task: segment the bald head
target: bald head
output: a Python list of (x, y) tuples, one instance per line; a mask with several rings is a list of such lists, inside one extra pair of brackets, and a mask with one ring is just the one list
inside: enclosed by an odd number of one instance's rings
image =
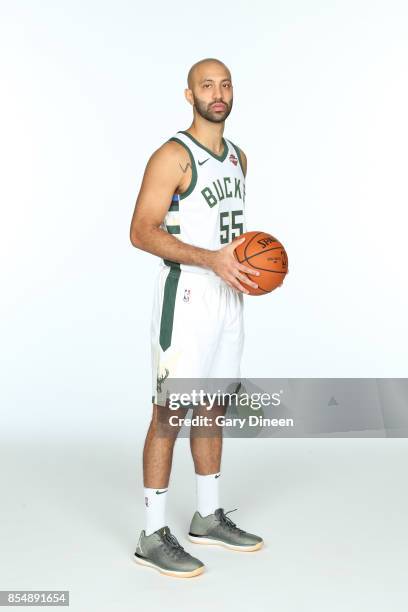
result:
[(227, 78), (231, 79), (231, 74), (227, 66), (221, 61), (215, 58), (205, 58), (195, 63), (190, 69), (188, 73), (187, 79), (188, 89), (193, 90), (194, 86), (201, 80), (205, 79), (211, 71), (211, 69), (220, 69), (220, 68), (226, 72)]
[(233, 105), (233, 88), (231, 78), (231, 74), (227, 66), (222, 62), (215, 58), (206, 58), (194, 64), (190, 69), (188, 75), (188, 86), (184, 91), (185, 98), (193, 106), (194, 121), (200, 121), (199, 116), (207, 121), (214, 123), (223, 123), (230, 113)]

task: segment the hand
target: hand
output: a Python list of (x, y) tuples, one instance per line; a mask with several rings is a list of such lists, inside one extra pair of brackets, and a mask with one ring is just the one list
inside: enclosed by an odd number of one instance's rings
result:
[(234, 254), (236, 248), (246, 240), (244, 236), (235, 240), (218, 250), (214, 251), (214, 257), (210, 268), (227, 283), (231, 287), (239, 290), (249, 295), (249, 291), (240, 282), (255, 288), (259, 287), (256, 283), (249, 279), (245, 274), (250, 274), (255, 276), (259, 276), (259, 272), (238, 262)]

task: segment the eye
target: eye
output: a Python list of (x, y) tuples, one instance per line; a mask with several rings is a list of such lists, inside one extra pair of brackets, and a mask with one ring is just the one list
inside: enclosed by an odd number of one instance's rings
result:
[(205, 88), (211, 87), (211, 84), (209, 83), (207, 83), (202, 86)]

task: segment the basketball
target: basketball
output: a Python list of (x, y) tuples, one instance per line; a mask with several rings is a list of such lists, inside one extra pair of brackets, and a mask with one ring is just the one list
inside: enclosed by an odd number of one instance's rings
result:
[(251, 295), (263, 295), (269, 293), (281, 285), (288, 271), (288, 260), (286, 252), (282, 244), (274, 237), (266, 232), (257, 231), (245, 232), (238, 239), (245, 237), (247, 239), (235, 248), (234, 254), (238, 262), (259, 271), (259, 276), (246, 275), (251, 280), (259, 285), (257, 289), (245, 284), (244, 285)]

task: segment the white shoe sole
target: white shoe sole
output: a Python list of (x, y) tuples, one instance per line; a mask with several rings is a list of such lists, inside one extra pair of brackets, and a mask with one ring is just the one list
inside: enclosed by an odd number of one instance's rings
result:
[(167, 570), (158, 566), (153, 563), (139, 557), (133, 556), (133, 560), (138, 564), (155, 569), (164, 575), (175, 577), (183, 578), (187, 578), (194, 577), (203, 573), (204, 569), (204, 566), (198, 568), (192, 571), (185, 572), (183, 571), (175, 571)]
[(190, 541), (196, 544), (209, 545), (215, 545), (222, 546), (231, 550), (238, 551), (246, 552), (250, 552), (258, 550), (263, 546), (264, 542), (262, 541), (254, 545), (246, 546), (241, 546), (229, 544), (225, 542), (218, 540), (208, 538), (200, 537), (193, 536), (189, 534), (188, 537)]

